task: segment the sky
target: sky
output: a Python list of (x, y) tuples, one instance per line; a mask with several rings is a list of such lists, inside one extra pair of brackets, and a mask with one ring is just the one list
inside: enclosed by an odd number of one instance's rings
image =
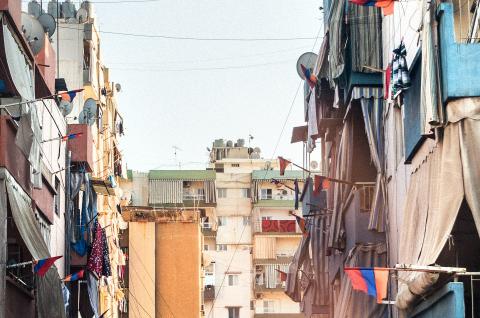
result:
[[(124, 119), (125, 134), (120, 143), (129, 169), (139, 170), (162, 169), (175, 169), (180, 162), (182, 169), (203, 169), (208, 159), (207, 149), (215, 139), (235, 140), (242, 138), (248, 141), (249, 134), (254, 137), (250, 146), (260, 147), (264, 158), (283, 156), (302, 163), (302, 143), (290, 144), (292, 127), (304, 124), (303, 113), (303, 84), (293, 104), (294, 97), (301, 80), (296, 71), (296, 61), (301, 54), (308, 51), (317, 52), (322, 40), (315, 41), (322, 25), (319, 0), (195, 0), (107, 3), (114, 0), (100, 0), (94, 5), (100, 31), (190, 37), (217, 38), (292, 38), (303, 37), (311, 39), (288, 41), (199, 41), (125, 36), (101, 33), (101, 53), (104, 64), (111, 69), (111, 81), (121, 83), (122, 91), (117, 96), (119, 107)], [(285, 127), (277, 149), (274, 153), (284, 122)], [(179, 148), (175, 161), (174, 146)]]

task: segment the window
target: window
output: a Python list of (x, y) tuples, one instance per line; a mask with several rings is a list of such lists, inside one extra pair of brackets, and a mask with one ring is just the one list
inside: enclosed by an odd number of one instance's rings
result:
[(237, 163), (233, 163), (232, 165), (231, 163), (231, 167), (237, 167), (241, 166)]
[(229, 274), (228, 277), (228, 286), (236, 286), (238, 285), (239, 275), (235, 274)]
[(272, 300), (264, 300), (263, 303), (264, 313), (274, 313), (275, 311), (275, 302)]
[(245, 226), (250, 225), (250, 217), (246, 216), (244, 216), (242, 217), (243, 221), (243, 225)]
[(261, 189), (261, 199), (264, 200), (268, 199), (272, 199), (272, 189)]
[(226, 198), (227, 196), (227, 189), (225, 188), (217, 188), (218, 196), (217, 194), (218, 198)]
[(227, 251), (227, 244), (217, 244), (217, 251)]
[(49, 251), (50, 251), (51, 247), (50, 246), (50, 233), (51, 235), (50, 225), (48, 221), (42, 216), (40, 212), (36, 211), (35, 212), (35, 216), (39, 226), (40, 227), (40, 231), (46, 244)]
[(208, 244), (204, 244), (204, 250), (207, 251), (209, 250), (209, 245)]
[(240, 313), (240, 308), (238, 307), (227, 307), (228, 313), (228, 318), (239, 318), (240, 316), (239, 311)]
[(227, 217), (225, 216), (220, 216), (217, 218), (218, 226), (226, 226), (227, 224)]
[(241, 196), (244, 198), (250, 198), (250, 188), (245, 188), (241, 189)]
[(55, 177), (55, 189), (56, 193), (54, 197), (54, 210), (55, 214), (59, 215), (60, 213), (60, 181), (58, 177)]

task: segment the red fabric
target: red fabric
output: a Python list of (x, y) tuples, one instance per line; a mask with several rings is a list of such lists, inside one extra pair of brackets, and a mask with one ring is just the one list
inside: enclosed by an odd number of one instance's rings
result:
[(351, 281), (353, 289), (356, 290), (361, 291), (365, 293), (368, 293), (368, 288), (366, 283), (359, 269), (345, 269), (345, 273), (347, 274)]
[(279, 232), (279, 224), (278, 220), (262, 220), (262, 232)]
[(103, 266), (103, 259), (102, 236), (102, 231), (101, 227), (99, 223), (97, 223), (95, 231), (95, 237), (93, 241), (91, 252), (87, 264), (87, 268), (90, 272), (95, 273), (99, 278), (102, 274)]
[(280, 166), (280, 175), (282, 175), (283, 177), (286, 168), (291, 162), (287, 160), (282, 157), (278, 157)]
[(390, 92), (390, 88), (391, 72), (391, 66), (389, 65), (386, 70), (385, 73), (385, 80), (384, 95), (386, 100), (389, 99)]
[(314, 194), (317, 195), (318, 195), (321, 190), (325, 189), (329, 189), (330, 185), (330, 181), (324, 177), (319, 175), (315, 175), (314, 180)]
[(283, 271), (276, 269), (276, 271), (278, 271), (280, 275), (280, 280), (283, 282), (287, 280), (287, 273), (283, 272)]
[(305, 236), (309, 235), (308, 234), (308, 230), (307, 232), (306, 226), (305, 219), (297, 215), (294, 215), (298, 224), (300, 228), (300, 229), (304, 235)]
[(296, 232), (295, 221), (296, 220), (280, 220), (279, 223), (279, 231), (281, 232), (294, 233)]

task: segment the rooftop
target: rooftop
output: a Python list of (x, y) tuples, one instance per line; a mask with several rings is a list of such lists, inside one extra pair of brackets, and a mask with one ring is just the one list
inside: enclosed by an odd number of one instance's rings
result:
[(215, 180), (216, 174), (214, 170), (150, 170), (148, 175), (148, 179), (173, 180), (192, 181)]
[(254, 170), (252, 173), (252, 179), (255, 180), (270, 180), (274, 179), (281, 180), (292, 180), (296, 179), (303, 180), (305, 179), (304, 172), (300, 170), (291, 170), (285, 171), (284, 176), (280, 175), (280, 171), (278, 170)]

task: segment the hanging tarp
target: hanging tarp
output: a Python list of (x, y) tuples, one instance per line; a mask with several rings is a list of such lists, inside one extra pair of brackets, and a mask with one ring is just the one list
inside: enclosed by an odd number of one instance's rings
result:
[[(347, 278), (345, 273), (342, 271), (342, 276), (338, 298), (335, 307), (334, 318), (359, 317), (380, 318), (385, 316), (387, 310), (387, 306), (377, 304), (376, 299), (363, 292), (354, 291), (351, 284), (351, 280)], [(387, 263), (387, 249), (385, 243), (373, 244), (357, 245), (350, 250), (344, 264), (345, 267), (385, 267)]]
[(183, 180), (161, 180), (155, 179), (153, 180), (149, 180), (149, 204), (179, 204), (183, 203)]
[(10, 75), (17, 91), (22, 98), (28, 101), (35, 99), (33, 77), (33, 69), (29, 63), (27, 58), (20, 46), (17, 42), (12, 32), (9, 28), (7, 23), (2, 19), (5, 54)]
[[(464, 98), (449, 102), (446, 108), (448, 123), (444, 130), (443, 139), (434, 147), (421, 165), (413, 171), (407, 195), (403, 222), (400, 235), (400, 242), (415, 242), (411, 244), (401, 244), (399, 252), (399, 262), (408, 264), (427, 265), (435, 263), (450, 235), (462, 203), (465, 198), (470, 209), (478, 231), (480, 233), (480, 167), (477, 162), (480, 155), (480, 98)], [(403, 282), (414, 284), (416, 280), (422, 279), (421, 274), (409, 273), (401, 273), (397, 298), (399, 304), (412, 304), (406, 299), (411, 297), (407, 287)]]
[[(51, 257), (42, 235), (31, 206), (31, 200), (23, 191), (13, 178), (7, 174), (4, 179), (0, 181), (0, 192), (7, 192), (13, 218), (19, 233), (27, 248), (34, 259), (42, 259)], [(39, 318), (65, 318), (65, 309), (63, 299), (61, 283), (57, 269), (54, 264), (48, 271), (45, 276), (35, 276), (36, 286), (36, 305)]]
[(338, 0), (332, 2), (331, 13), (329, 23), (329, 45), (330, 47), (328, 59), (329, 63), (330, 80), (332, 81), (336, 79), (342, 75), (345, 67), (345, 61), (344, 50), (345, 46), (344, 27), (345, 4), (345, 0)]
[(312, 219), (313, 221), (310, 232), (310, 241), (312, 253), (312, 261), (314, 277), (313, 279), (314, 283), (312, 287), (314, 293), (313, 296), (313, 304), (318, 305), (328, 305), (329, 301), (329, 293), (330, 287), (328, 279), (328, 257), (324, 257), (327, 255), (327, 231), (330, 221), (330, 215), (323, 216), (317, 215)]
[(349, 15), (347, 21), (349, 28), (350, 53), (352, 65), (352, 71), (367, 73), (372, 72), (372, 70), (364, 67), (382, 69), (382, 31), (381, 33), (382, 22), (381, 9), (371, 6), (348, 5), (348, 9)]
[(287, 278), (285, 292), (293, 301), (297, 302), (301, 302), (301, 291), (299, 277), (300, 270), (304, 262), (310, 260), (309, 252), (309, 248), (310, 236), (302, 236), (302, 239), (296, 251), (291, 264), (289, 265)]

